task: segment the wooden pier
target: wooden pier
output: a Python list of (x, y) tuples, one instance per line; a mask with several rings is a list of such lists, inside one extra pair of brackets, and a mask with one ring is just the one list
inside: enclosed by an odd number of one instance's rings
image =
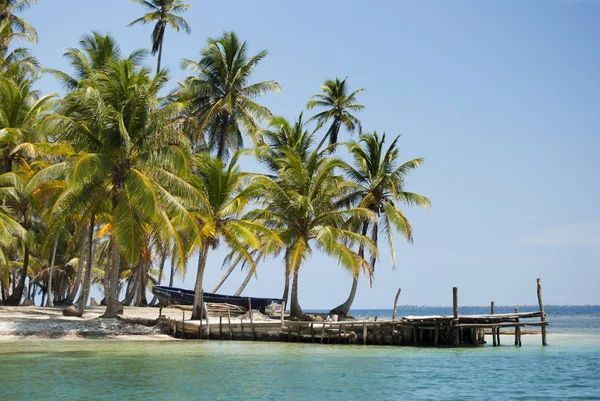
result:
[(232, 317), (228, 309), (225, 315), (197, 321), (185, 320), (185, 311), (182, 312), (182, 319), (159, 318), (158, 324), (162, 327), (164, 332), (178, 338), (191, 339), (273, 341), (333, 344), (388, 345), (407, 346), (480, 346), (486, 344), (486, 334), (491, 334), (493, 346), (500, 345), (500, 336), (502, 330), (513, 329), (515, 346), (521, 346), (522, 327), (541, 327), (542, 344), (546, 346), (546, 328), (548, 324), (541, 299), (541, 282), (538, 278), (538, 289), (539, 311), (531, 312), (519, 312), (517, 307), (514, 313), (495, 314), (493, 301), (489, 315), (460, 315), (458, 309), (458, 289), (453, 287), (453, 316), (406, 316), (391, 320), (331, 321), (298, 321), (284, 320), (283, 311), (278, 319), (266, 321), (256, 321), (250, 312), (248, 320), (240, 316)]

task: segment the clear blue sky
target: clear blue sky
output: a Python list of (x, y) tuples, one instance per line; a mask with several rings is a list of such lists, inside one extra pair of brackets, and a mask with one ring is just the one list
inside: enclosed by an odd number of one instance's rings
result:
[[(196, 59), (208, 36), (215, 37), (231, 29), (247, 40), (253, 52), (268, 48), (269, 54), (256, 71), (256, 80), (273, 79), (281, 84), (283, 92), (260, 99), (273, 113), (295, 118), (326, 78), (347, 77), (352, 88), (367, 88), (359, 99), (367, 108), (360, 116), (366, 130), (386, 131), (390, 135), (403, 134), (400, 143), (402, 159), (425, 157), (426, 163), (409, 178), (407, 189), (430, 196), (434, 207), (427, 211), (404, 209), (414, 228), (414, 246), (397, 240), (398, 267), (392, 272), (388, 249), (383, 246), (373, 288), (363, 279), (355, 303), (355, 308), (391, 308), (397, 287), (403, 288), (400, 304), (451, 305), (452, 286), (459, 287), (459, 304), (536, 304), (535, 277), (543, 277), (545, 302), (555, 304), (600, 304), (600, 158), (600, 2), (591, 0), (489, 1), (248, 1), (206, 2), (189, 0), (195, 7), (185, 16), (194, 28), (191, 35), (167, 31), (163, 62), (171, 71), (172, 85), (187, 75), (178, 68), (182, 58)], [(84, 34), (94, 30), (115, 35), (124, 51), (149, 47), (151, 26), (125, 28), (128, 22), (141, 15), (143, 9), (124, 0), (42, 0), (22, 15), (37, 28), (41, 39), (33, 51), (45, 67), (68, 69), (61, 54)], [(300, 275), (300, 298), (303, 308), (331, 308), (345, 299), (352, 278), (331, 260), (315, 252)], [(275, 259), (259, 266), (258, 279), (252, 281), (244, 294), (263, 296), (281, 296), (283, 284), (282, 262)], [(205, 281), (208, 290), (219, 277), (224, 250), (211, 257)], [(197, 257), (190, 260), (184, 286), (193, 288)], [(245, 275), (238, 272), (222, 289), (228, 294), (236, 290)], [(45, 92), (60, 91), (58, 84), (46, 77), (38, 85)]]

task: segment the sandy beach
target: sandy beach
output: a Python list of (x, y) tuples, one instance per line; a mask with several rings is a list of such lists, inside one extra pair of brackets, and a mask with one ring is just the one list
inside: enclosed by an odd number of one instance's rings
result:
[[(133, 341), (156, 340), (173, 340), (169, 336), (162, 334), (158, 328), (129, 323), (116, 319), (101, 319), (97, 318), (104, 312), (105, 307), (91, 307), (87, 308), (82, 318), (62, 316), (62, 307), (51, 308), (45, 307), (11, 307), (1, 306), (0, 311), (0, 342), (27, 339), (44, 338), (66, 340), (97, 339), (107, 339)], [(159, 308), (125, 307), (123, 316), (151, 319), (158, 318)], [(181, 310), (165, 308), (162, 315), (173, 318), (181, 318)]]

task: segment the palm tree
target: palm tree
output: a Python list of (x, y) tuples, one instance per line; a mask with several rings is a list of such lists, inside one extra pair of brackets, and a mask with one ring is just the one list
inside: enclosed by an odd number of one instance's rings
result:
[(252, 216), (269, 222), (270, 226), (279, 228), (279, 235), (285, 245), (286, 273), (293, 275), (291, 299), (291, 316), (300, 318), (304, 315), (298, 299), (298, 280), (300, 269), (311, 254), (313, 246), (330, 256), (337, 258), (341, 266), (354, 273), (365, 269), (370, 271), (369, 263), (350, 248), (351, 244), (359, 244), (369, 249), (372, 254), (376, 256), (377, 251), (371, 241), (367, 237), (345, 229), (347, 220), (355, 219), (361, 221), (374, 219), (374, 213), (364, 208), (352, 208), (340, 207), (340, 201), (355, 189), (354, 185), (335, 173), (336, 169), (342, 168), (346, 165), (339, 159), (324, 157), (322, 152), (312, 152), (305, 161), (295, 150), (282, 148), (278, 150), (283, 155), (278, 162), (280, 167), (277, 177), (259, 176), (254, 179), (255, 193), (264, 200), (264, 208), (255, 212)]
[[(110, 237), (111, 261), (105, 280), (105, 292), (107, 307), (104, 317), (115, 317), (118, 310), (119, 272), (123, 264), (130, 266), (136, 265), (145, 243), (148, 228), (168, 230), (173, 214), (187, 214), (187, 209), (181, 204), (184, 198), (190, 199), (190, 203), (196, 202), (194, 189), (178, 175), (185, 174), (185, 152), (178, 140), (182, 137), (169, 123), (180, 110), (177, 104), (159, 107), (158, 93), (167, 80), (163, 71), (151, 78), (149, 69), (139, 67), (139, 57), (133, 55), (126, 59), (110, 60), (106, 68), (79, 82), (78, 88), (68, 95), (64, 103), (63, 115), (54, 116), (55, 122), (60, 128), (61, 138), (73, 143), (77, 150), (77, 154), (40, 172), (37, 179), (40, 184), (48, 180), (64, 179), (69, 183), (68, 188), (56, 203), (54, 208), (88, 216), (104, 212), (106, 223), (101, 234)], [(194, 221), (189, 215), (181, 220)]]
[(321, 127), (331, 120), (333, 121), (327, 132), (317, 147), (317, 151), (321, 148), (328, 137), (331, 146), (337, 143), (340, 130), (342, 125), (351, 133), (362, 129), (360, 120), (351, 113), (363, 110), (365, 106), (356, 103), (356, 95), (362, 92), (365, 89), (359, 89), (349, 94), (346, 84), (346, 79), (340, 81), (338, 77), (334, 80), (328, 80), (320, 87), (324, 93), (313, 95), (306, 106), (308, 110), (318, 107), (327, 109), (310, 118), (307, 122), (314, 121), (318, 122), (317, 128)]
[(243, 146), (242, 133), (254, 135), (259, 128), (259, 122), (272, 114), (267, 108), (257, 103), (253, 99), (263, 94), (280, 91), (280, 86), (274, 81), (267, 81), (249, 84), (253, 72), (257, 65), (267, 54), (266, 49), (251, 57), (248, 56), (248, 48), (246, 42), (242, 42), (234, 32), (227, 32), (217, 39), (209, 38), (207, 47), (201, 52), (201, 59), (197, 62), (185, 58), (182, 63), (182, 67), (196, 73), (196, 76), (188, 77), (174, 94), (176, 98), (189, 104), (190, 113), (197, 122), (196, 129), (198, 133), (206, 133), (208, 150), (215, 151), (218, 158), (226, 158), (231, 151), (235, 152)]
[(34, 41), (30, 34), (13, 31), (9, 21), (5, 20), (0, 23), (0, 71), (5, 78), (9, 78), (21, 83), (27, 76), (35, 78), (39, 70), (39, 62), (33, 57), (28, 49), (18, 47), (11, 49), (9, 48), (15, 39), (19, 40)]
[(154, 56), (158, 51), (157, 74), (160, 72), (164, 38), (165, 32), (167, 25), (179, 32), (182, 28), (188, 34), (192, 31), (189, 23), (183, 18), (177, 14), (184, 12), (193, 6), (185, 3), (181, 0), (130, 0), (130, 2), (139, 4), (151, 11), (143, 16), (131, 22), (128, 26), (132, 26), (138, 24), (142, 24), (155, 23), (151, 38), (152, 40), (152, 48), (151, 52)]
[(245, 174), (240, 171), (237, 165), (238, 155), (234, 155), (229, 165), (225, 165), (221, 159), (212, 157), (207, 154), (198, 155), (197, 171), (192, 183), (203, 196), (196, 213), (202, 226), (196, 241), (199, 251), (198, 267), (196, 279), (192, 319), (201, 319), (203, 315), (201, 304), (201, 295), (203, 288), (203, 278), (209, 251), (217, 248), (222, 240), (234, 253), (239, 255), (250, 267), (254, 271), (257, 263), (250, 252), (261, 249), (263, 243), (261, 236), (276, 242), (281, 242), (275, 233), (265, 226), (244, 215), (244, 210), (253, 199), (253, 194), (250, 188), (243, 189)]
[(30, 39), (31, 43), (37, 43), (38, 36), (36, 30), (26, 21), (14, 14), (37, 2), (37, 0), (0, 0), (0, 22), (7, 21), (10, 25), (12, 31), (16, 33), (25, 34)]
[[(425, 196), (404, 190), (406, 178), (411, 171), (419, 167), (424, 160), (420, 158), (410, 160), (398, 166), (399, 149), (396, 147), (399, 136), (394, 139), (387, 150), (384, 149), (385, 139), (385, 133), (381, 137), (375, 133), (362, 135), (359, 142), (352, 141), (348, 145), (348, 150), (354, 161), (353, 166), (349, 166), (345, 169), (350, 180), (358, 185), (358, 189), (346, 198), (360, 207), (373, 211), (378, 218), (373, 221), (354, 222), (358, 229), (365, 236), (371, 229), (371, 239), (377, 245), (379, 232), (385, 235), (391, 251), (392, 265), (395, 269), (396, 262), (395, 247), (393, 231), (397, 231), (409, 242), (413, 242), (412, 228), (403, 212), (400, 208), (400, 204), (429, 208), (431, 204), (430, 200)], [(347, 315), (354, 300), (358, 282), (358, 274), (354, 274), (351, 291), (346, 301), (330, 312), (341, 315)], [(374, 270), (376, 261), (375, 255), (372, 255), (371, 264)], [(360, 246), (359, 253), (364, 257), (364, 249)]]

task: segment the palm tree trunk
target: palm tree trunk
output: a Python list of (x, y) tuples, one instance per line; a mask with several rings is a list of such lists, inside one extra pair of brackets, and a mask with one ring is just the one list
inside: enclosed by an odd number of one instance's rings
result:
[(199, 253), (198, 266), (196, 281), (194, 289), (194, 297), (193, 310), (191, 320), (199, 320), (203, 318), (203, 309), (201, 303), (201, 294), (203, 287), (203, 277), (206, 265), (207, 258), (208, 254), (208, 246), (204, 245)]
[(217, 292), (222, 285), (230, 275), (233, 271), (237, 265), (234, 262), (227, 270), (220, 279), (211, 290), (211, 294)]
[(147, 307), (148, 303), (146, 295), (146, 285), (148, 281), (148, 267), (149, 267), (147, 263), (142, 263), (140, 272), (138, 278), (137, 292), (135, 306), (142, 307)]
[(139, 270), (139, 265), (130, 276), (126, 287), (125, 298), (120, 302), (125, 306), (129, 306), (133, 302), (135, 297), (137, 293), (138, 276)]
[(219, 143), (217, 153), (217, 158), (222, 159), (225, 153), (226, 149), (226, 143), (227, 131), (229, 127), (229, 121), (230, 115), (226, 112), (225, 111), (224, 122), (221, 131), (221, 135), (219, 139)]
[[(335, 314), (342, 316), (347, 316), (354, 301), (357, 289), (359, 276), (358, 275), (354, 276), (350, 293), (346, 301), (342, 304), (331, 310), (330, 313)], [(363, 222), (362, 231), (362, 235), (366, 236), (368, 229), (368, 222)], [(364, 246), (360, 244), (358, 252), (359, 256), (364, 259)]]
[(54, 305), (52, 294), (52, 287), (54, 267), (55, 259), (57, 248), (59, 237), (57, 236), (55, 240), (55, 241), (52, 253), (49, 271), (48, 285), (47, 292), (47, 306), (49, 307), (53, 307)]
[[(93, 262), (94, 240), (93, 242), (95, 219), (95, 214), (91, 214), (89, 230), (86, 232), (88, 236), (87, 240), (88, 246), (88, 256), (85, 271), (85, 275), (83, 281), (83, 285), (81, 293), (75, 305), (73, 305), (63, 310), (63, 314), (67, 314), (73, 316), (81, 317), (88, 302), (91, 285), (93, 266)], [(84, 238), (84, 244), (86, 242)]]
[[(161, 253), (161, 259), (160, 263), (158, 281), (158, 285), (161, 285), (163, 276), (164, 268), (166, 261), (167, 253), (165, 249), (163, 249)], [(156, 295), (154, 295), (150, 303), (150, 306), (155, 306), (158, 301)]]
[(6, 305), (11, 306), (17, 306), (20, 304), (25, 286), (25, 281), (27, 277), (28, 273), (29, 255), (29, 250), (26, 245), (24, 248), (24, 255), (22, 268), (20, 277), (18, 283), (14, 288), (12, 294), (8, 298), (5, 303)]
[(293, 272), (292, 290), (291, 295), (291, 299), (290, 316), (293, 318), (302, 318), (304, 314), (299, 304), (298, 295), (298, 271)]
[(160, 73), (162, 55), (163, 47), (164, 35), (162, 39), (161, 37), (161, 43), (160, 41), (159, 49), (157, 65), (157, 70), (156, 74)]
[(334, 121), (321, 141), (317, 147), (315, 151), (316, 152), (318, 152), (322, 146), (323, 146), (327, 139), (333, 136), (337, 139), (338, 133), (339, 135), (340, 123), (340, 119), (336, 116), (334, 119)]
[(289, 291), (290, 283), (290, 273), (288, 257), (289, 257), (289, 247), (286, 247), (285, 256), (284, 255), (285, 263), (285, 279), (284, 290), (282, 298), (286, 305), (288, 304)]
[(253, 270), (250, 268), (247, 269), (249, 270), (247, 275), (240, 287), (235, 293), (234, 296), (240, 296), (248, 284), (253, 274)]
[(112, 242), (112, 265), (109, 271), (109, 276), (105, 282), (105, 294), (107, 307), (104, 314), (99, 317), (106, 318), (115, 318), (120, 310), (120, 306), (118, 298), (119, 288), (120, 253), (114, 236), (111, 240)]
[(170, 272), (169, 287), (172, 287), (174, 282), (175, 268), (175, 260), (173, 256), (171, 256), (171, 265)]
[(87, 225), (83, 233), (80, 249), (79, 258), (78, 269), (75, 281), (67, 296), (61, 303), (65, 305), (71, 305), (74, 301), (81, 286), (83, 276), (83, 272), (85, 259), (85, 253), (88, 234), (88, 229)]

